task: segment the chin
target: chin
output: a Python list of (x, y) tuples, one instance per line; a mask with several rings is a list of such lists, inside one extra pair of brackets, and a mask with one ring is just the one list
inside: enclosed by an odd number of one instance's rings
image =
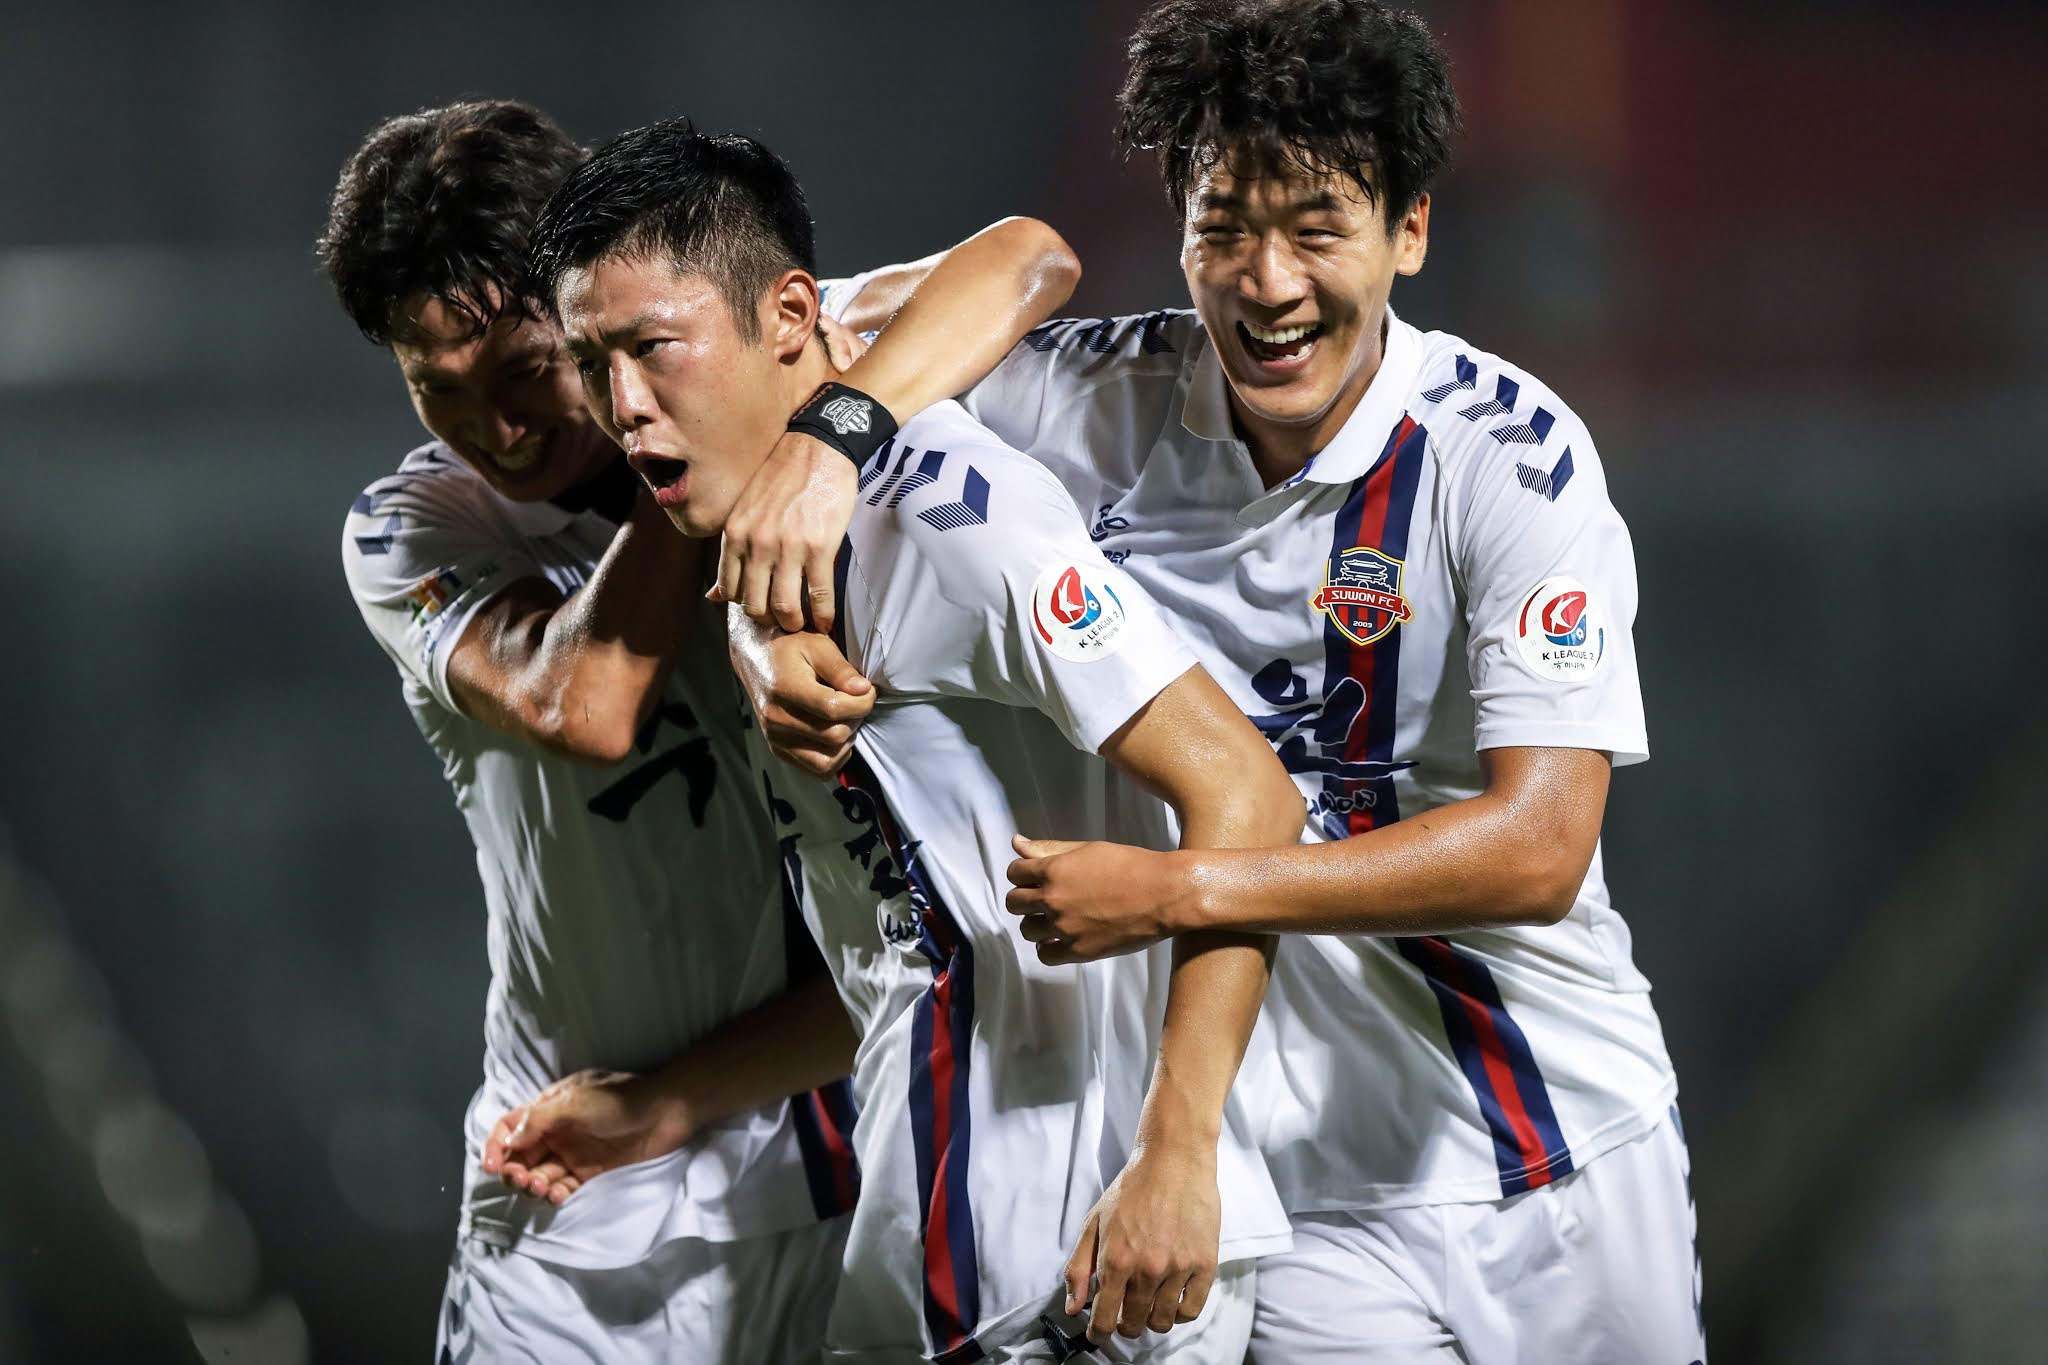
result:
[(1317, 422), (1329, 411), (1338, 393), (1338, 386), (1305, 377), (1300, 381), (1284, 386), (1260, 388), (1248, 385), (1238, 390), (1239, 400), (1260, 420), (1281, 427), (1305, 426)]

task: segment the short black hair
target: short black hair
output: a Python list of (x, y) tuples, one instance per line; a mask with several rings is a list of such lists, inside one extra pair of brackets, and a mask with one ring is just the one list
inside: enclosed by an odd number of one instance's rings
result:
[(601, 146), (547, 203), (536, 226), (533, 243), (534, 272), (544, 302), (551, 308), (563, 275), (607, 257), (666, 258), (679, 272), (704, 275), (722, 295), (741, 333), (750, 343), (760, 339), (758, 300), (785, 271), (797, 267), (815, 275), (814, 226), (803, 191), (787, 164), (764, 144), (740, 134), (700, 134), (688, 119), (678, 117), (624, 133)]
[(1419, 17), (1375, 0), (1164, 0), (1146, 11), (1128, 45), (1129, 70), (1119, 96), (1118, 138), (1126, 151), (1156, 151), (1169, 200), (1184, 217), (1193, 182), (1221, 160), (1253, 173), (1347, 173), (1382, 209), (1390, 233), (1428, 190), (1447, 162), (1461, 118), (1444, 51)]
[(422, 292), (463, 314), (481, 332), (501, 314), (528, 313), (536, 296), (529, 269), (529, 236), (539, 209), (588, 153), (537, 107), (513, 100), (475, 100), (390, 118), (375, 129), (344, 166), (315, 252), (344, 309), (366, 337), (380, 345), (391, 344), (398, 330), (397, 307)]

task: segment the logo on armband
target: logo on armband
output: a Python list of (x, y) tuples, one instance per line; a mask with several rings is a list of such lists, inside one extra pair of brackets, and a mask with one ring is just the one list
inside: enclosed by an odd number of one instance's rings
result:
[(1128, 629), (1128, 618), (1118, 596), (1098, 567), (1092, 576), (1077, 563), (1059, 563), (1045, 570), (1038, 578), (1032, 591), (1032, 627), (1034, 635), (1060, 658), (1077, 662), (1091, 661), (1112, 655), (1121, 647)]
[(858, 398), (842, 396), (829, 401), (819, 412), (820, 419), (829, 424), (842, 437), (854, 432), (868, 433), (872, 425), (871, 404)]
[(1524, 598), (1516, 615), (1515, 632), (1520, 655), (1528, 666), (1541, 676), (1564, 681), (1579, 681), (1592, 675), (1604, 659), (1606, 634), (1602, 620), (1585, 586), (1573, 577), (1559, 576), (1543, 580)]

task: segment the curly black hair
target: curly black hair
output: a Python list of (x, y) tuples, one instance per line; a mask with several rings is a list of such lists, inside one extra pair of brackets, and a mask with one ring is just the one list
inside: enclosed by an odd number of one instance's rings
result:
[(327, 224), (314, 249), (348, 316), (371, 342), (388, 346), (403, 324), (396, 311), (405, 300), (424, 292), (463, 315), (480, 332), (500, 315), (529, 314), (537, 295), (529, 269), (529, 236), (541, 206), (588, 154), (539, 109), (517, 100), (475, 100), (391, 118), (377, 127), (345, 164), (332, 198)]
[(1126, 151), (1156, 151), (1169, 201), (1184, 216), (1193, 182), (1222, 159), (1250, 173), (1346, 173), (1381, 208), (1390, 232), (1425, 193), (1447, 163), (1461, 117), (1442, 48), (1418, 16), (1373, 0), (1164, 0), (1146, 12), (1128, 45), (1129, 70), (1119, 96), (1118, 137)]
[(763, 143), (739, 134), (700, 134), (688, 119), (679, 117), (623, 133), (601, 146), (550, 198), (535, 227), (532, 252), (538, 298), (552, 309), (563, 274), (606, 257), (665, 258), (680, 271), (704, 275), (720, 293), (742, 335), (749, 343), (760, 340), (758, 300), (783, 272), (795, 267), (816, 274), (813, 222), (804, 193), (787, 164)]

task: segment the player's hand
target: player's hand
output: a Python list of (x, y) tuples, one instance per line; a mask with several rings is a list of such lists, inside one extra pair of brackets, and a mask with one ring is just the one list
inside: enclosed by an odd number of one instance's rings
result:
[(602, 1172), (663, 1156), (680, 1148), (691, 1136), (689, 1121), (673, 1099), (658, 1092), (651, 1078), (618, 1071), (584, 1070), (551, 1084), (529, 1103), (509, 1111), (494, 1126), (484, 1146), (483, 1169), (523, 1192), (559, 1206), (581, 1185)]
[(1199, 1316), (1214, 1283), (1217, 1267), (1221, 1213), (1213, 1141), (1205, 1145), (1167, 1143), (1139, 1147), (1084, 1220), (1082, 1234), (1065, 1270), (1067, 1313), (1078, 1314), (1089, 1299), (1091, 1275), (1094, 1287), (1087, 1333), (1100, 1344), (1113, 1330), (1131, 1339), (1148, 1329), (1161, 1333)]
[(815, 777), (830, 777), (843, 767), (852, 751), (853, 736), (875, 705), (873, 684), (855, 669), (828, 637), (812, 632), (787, 633), (776, 627), (734, 619), (729, 636), (730, 658), (771, 750), (780, 759)]
[(1168, 854), (1111, 843), (1034, 840), (1018, 834), (1012, 844), (1019, 856), (1006, 871), (1013, 888), (1006, 897), (1006, 909), (1021, 917), (1020, 933), (1036, 946), (1040, 961), (1052, 965), (1082, 962), (1140, 950), (1173, 935), (1180, 909), (1192, 894), (1181, 861)]
[(824, 334), (828, 353), (834, 367), (842, 373), (866, 352), (870, 344), (868, 340), (836, 318), (821, 313), (817, 325)]
[(712, 599), (738, 603), (755, 620), (772, 620), (790, 632), (805, 628), (805, 605), (818, 630), (829, 631), (836, 614), (833, 565), (852, 515), (857, 483), (855, 467), (843, 453), (809, 435), (786, 431), (740, 495), (725, 526), (718, 584), (712, 591)]

